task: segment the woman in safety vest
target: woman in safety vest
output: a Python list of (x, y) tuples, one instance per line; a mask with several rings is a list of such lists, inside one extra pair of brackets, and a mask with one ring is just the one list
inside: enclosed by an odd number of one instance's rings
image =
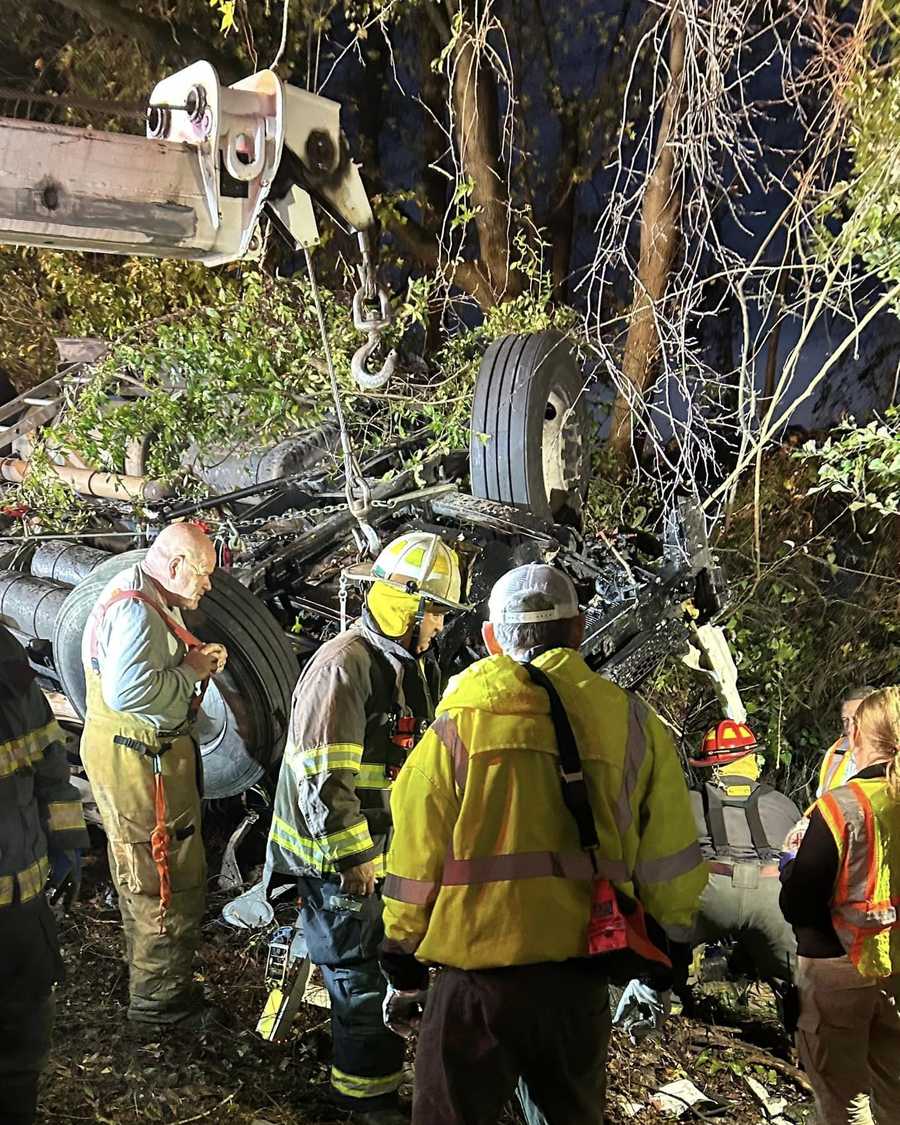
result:
[(784, 865), (780, 903), (785, 917), (794, 927), (798, 943), (797, 985), (801, 996), (796, 1046), (814, 1089), (820, 1125), (844, 1125), (859, 1121), (886, 1125), (900, 1122), (900, 932), (897, 910), (900, 896), (900, 685), (869, 694), (857, 709), (849, 736), (857, 772), (849, 782), (822, 795), (809, 812), (809, 826), (794, 859)]

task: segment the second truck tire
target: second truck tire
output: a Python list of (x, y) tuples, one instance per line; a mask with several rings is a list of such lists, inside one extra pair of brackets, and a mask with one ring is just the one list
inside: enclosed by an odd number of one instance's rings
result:
[(491, 343), (480, 365), (474, 394), (470, 443), (471, 488), (474, 496), (528, 508), (536, 516), (556, 520), (566, 512), (579, 515), (589, 470), (590, 419), (584, 393), (584, 378), (570, 344), (561, 334), (550, 330), (537, 333), (509, 335)]

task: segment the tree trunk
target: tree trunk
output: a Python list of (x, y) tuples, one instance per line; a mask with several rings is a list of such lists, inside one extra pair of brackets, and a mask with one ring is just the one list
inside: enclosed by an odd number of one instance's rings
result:
[(674, 177), (676, 152), (673, 142), (683, 110), (682, 85), (686, 31), (684, 19), (679, 11), (672, 16), (669, 32), (669, 62), (670, 78), (655, 148), (653, 169), (649, 177), (643, 198), (638, 275), (622, 365), (622, 373), (628, 385), (625, 393), (619, 392), (613, 407), (609, 440), (618, 460), (623, 463), (630, 452), (632, 439), (631, 398), (644, 398), (656, 378), (659, 343), (656, 321), (657, 310), (664, 297), (672, 267), (680, 242), (679, 220), (681, 199)]
[[(509, 237), (510, 217), (509, 202), (502, 159), (498, 118), (498, 100), (495, 78), (488, 64), (484, 63), (476, 42), (477, 29), (464, 17), (456, 48), (452, 80), (452, 93), (455, 133), (463, 172), (473, 183), (471, 201), (477, 212), (475, 221), (479, 242), (479, 271), (487, 280), (493, 304), (517, 295), (522, 287), (509, 266), (510, 241)], [(448, 7), (452, 14), (454, 3), (448, 0)]]

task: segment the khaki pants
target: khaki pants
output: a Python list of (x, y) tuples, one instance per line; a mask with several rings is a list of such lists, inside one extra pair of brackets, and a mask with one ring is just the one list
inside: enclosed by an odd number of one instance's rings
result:
[(82, 740), (81, 755), (107, 835), (110, 866), (122, 916), (130, 985), (129, 1018), (142, 1023), (174, 1023), (196, 1008), (202, 993), (193, 983), (193, 959), (198, 945), (206, 891), (206, 862), (201, 833), (201, 815), (197, 750), (191, 737), (177, 737), (161, 758), (167, 808), (167, 826), (170, 837), (169, 864), (172, 896), (160, 934), (159, 874), (150, 852), (150, 840), (156, 821), (151, 758), (131, 749), (114, 743), (105, 723), (87, 722)]
[(833, 959), (798, 958), (797, 984), (800, 992), (800, 1013), (796, 1040), (801, 1061), (814, 1089), (819, 1125), (896, 1125), (900, 1120), (900, 975), (877, 981), (861, 977), (847, 956)]

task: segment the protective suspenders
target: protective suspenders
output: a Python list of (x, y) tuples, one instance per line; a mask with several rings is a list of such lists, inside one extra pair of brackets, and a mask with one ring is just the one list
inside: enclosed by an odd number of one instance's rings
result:
[[(147, 756), (152, 765), (155, 822), (150, 839), (151, 855), (157, 870), (160, 886), (160, 912), (159, 916), (160, 934), (164, 933), (166, 912), (171, 902), (171, 877), (169, 863), (171, 839), (167, 825), (168, 814), (162, 765), (162, 757), (172, 744), (156, 747), (124, 735), (115, 735), (113, 743)], [(143, 602), (159, 614), (167, 628), (189, 651), (201, 647), (203, 642), (163, 611), (156, 601), (144, 593), (134, 590), (119, 590), (99, 607), (98, 615), (92, 620), (89, 648), (92, 669), (99, 674), (97, 627), (108, 609), (118, 602), (133, 600)], [(201, 681), (199, 690), (192, 694), (187, 717), (192, 719), (199, 710), (208, 681)]]
[[(744, 779), (750, 784), (756, 785), (748, 798), (734, 798), (724, 797), (718, 787), (709, 783), (704, 784), (702, 792), (704, 814), (712, 842), (716, 852), (727, 851), (731, 846), (725, 824), (724, 811), (726, 807), (738, 808), (745, 813), (753, 847), (760, 859), (778, 848), (769, 841), (763, 825), (759, 807), (760, 798), (774, 791), (771, 786), (762, 783), (756, 784), (750, 779)], [(732, 782), (742, 779), (730, 778)]]

